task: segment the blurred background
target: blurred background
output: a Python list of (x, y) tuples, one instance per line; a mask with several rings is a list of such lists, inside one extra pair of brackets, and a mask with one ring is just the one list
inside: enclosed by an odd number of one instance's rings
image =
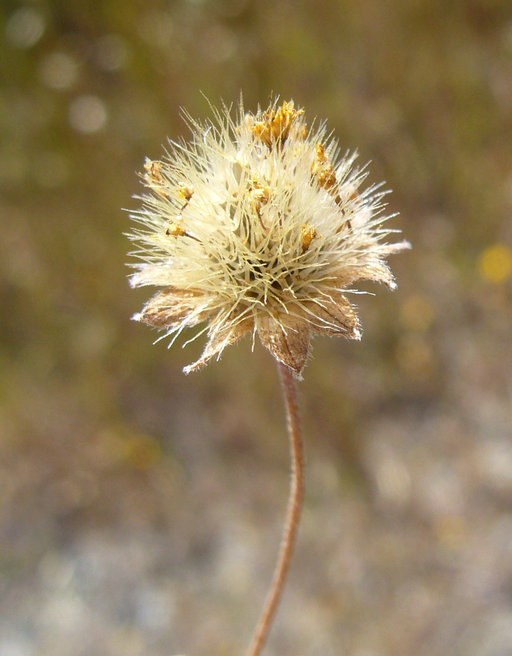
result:
[(266, 653), (301, 656), (506, 656), (512, 654), (512, 359), (511, 355), (512, 203), (512, 6), (509, 0), (401, 1), (141, 0), (5, 1), (0, 2), (0, 201), (1, 223), (0, 260), (0, 656), (231, 656), (244, 651), (260, 611), (277, 552), (288, 487), (288, 446), (277, 378), (271, 357), (258, 344), (251, 355), (249, 340), (227, 350), (221, 362), (186, 378), (180, 369), (198, 357), (202, 344), (168, 350), (150, 330), (129, 320), (147, 298), (148, 290), (130, 291), (127, 282), (129, 216), (121, 208), (135, 208), (144, 156), (159, 159), (167, 137), (189, 136), (179, 108), (202, 120), (212, 114), (202, 93), (214, 103), (237, 101), (242, 89), (247, 109), (267, 104), (271, 92), (306, 108), (307, 118), (326, 117), (344, 149), (359, 149), (361, 163), (372, 160), (370, 182), (388, 181), (390, 212), (401, 212), (393, 222), (413, 244), (413, 250), (392, 259), (399, 290), (356, 297), (365, 332), (361, 344), (318, 338), (300, 390), (308, 464), (305, 512), (289, 582)]

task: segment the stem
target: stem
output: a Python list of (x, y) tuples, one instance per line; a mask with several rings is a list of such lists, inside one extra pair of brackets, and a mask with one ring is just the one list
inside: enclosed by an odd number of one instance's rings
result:
[(297, 533), (304, 493), (304, 459), (302, 434), (298, 410), (296, 388), (292, 373), (289, 367), (279, 362), (278, 367), (286, 410), (288, 432), (290, 441), (291, 471), (290, 490), (287, 511), (278, 559), (274, 572), (270, 589), (260, 618), (255, 631), (247, 656), (255, 656), (259, 655), (269, 632), (281, 595), (288, 571)]

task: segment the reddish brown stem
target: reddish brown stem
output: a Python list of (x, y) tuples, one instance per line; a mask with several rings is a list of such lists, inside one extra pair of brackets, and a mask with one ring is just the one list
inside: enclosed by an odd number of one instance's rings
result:
[(291, 369), (279, 362), (278, 366), (286, 409), (288, 431), (290, 442), (291, 466), (291, 476), (288, 506), (282, 539), (278, 558), (269, 592), (251, 644), (246, 656), (259, 656), (270, 629), (282, 592), (288, 571), (293, 550), (296, 539), (304, 493), (304, 459), (302, 434), (298, 410), (296, 388)]

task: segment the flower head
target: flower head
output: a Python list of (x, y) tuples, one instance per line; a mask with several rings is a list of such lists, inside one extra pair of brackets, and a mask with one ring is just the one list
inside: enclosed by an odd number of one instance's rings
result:
[(142, 208), (131, 215), (139, 225), (129, 237), (139, 245), (134, 254), (141, 260), (131, 278), (132, 287), (148, 285), (162, 287), (134, 318), (175, 337), (185, 328), (204, 323), (209, 338), (201, 358), (184, 369), (186, 373), (198, 369), (248, 332), (256, 335), (277, 360), (289, 366), (299, 378), (307, 359), (311, 336), (318, 334), (360, 339), (359, 321), (345, 293), (358, 281), (370, 280), (396, 286), (385, 258), (408, 247), (407, 242), (385, 243), (391, 230), (383, 228), (384, 191), (378, 185), (359, 190), (367, 172), (354, 167), (355, 154), (340, 157), (337, 143), (326, 134), (325, 125), (307, 128), (302, 109), (296, 109), (293, 102), (273, 103), (265, 110), (245, 114), (241, 104), (235, 120), (227, 108), (215, 113), (214, 121), (201, 124), (188, 118), (192, 133), (191, 142), (171, 142), (169, 152), (159, 161), (145, 160), (143, 180), (147, 192), (142, 196)]

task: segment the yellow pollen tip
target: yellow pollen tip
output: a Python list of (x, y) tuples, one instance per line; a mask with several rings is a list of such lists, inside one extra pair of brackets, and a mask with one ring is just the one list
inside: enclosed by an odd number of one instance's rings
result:
[(301, 229), (302, 246), (303, 252), (307, 251), (312, 241), (317, 235), (317, 231), (312, 227), (308, 225), (303, 225)]
[(176, 237), (184, 236), (188, 234), (187, 233), (180, 225), (176, 224), (172, 224), (167, 227), (166, 231), (166, 235)]
[(188, 202), (192, 197), (194, 191), (193, 187), (185, 185), (186, 184), (180, 184), (178, 188), (178, 193), (179, 197), (184, 199)]
[(322, 144), (316, 144), (315, 149), (316, 153), (316, 157), (311, 166), (311, 174), (316, 180), (319, 186), (329, 191), (331, 189), (336, 185), (337, 180), (335, 170), (325, 153), (324, 148)]
[(144, 168), (146, 172), (146, 177), (150, 183), (162, 183), (163, 179), (160, 170), (162, 163), (159, 161), (155, 161), (145, 158)]
[[(285, 142), (289, 135), (291, 127), (294, 121), (303, 113), (303, 109), (295, 110), (293, 102), (284, 102), (276, 111), (271, 107), (266, 110), (263, 114), (263, 120), (255, 122), (252, 128), (252, 132), (255, 137), (259, 138), (270, 148), (275, 144), (281, 145)], [(304, 128), (301, 136), (304, 138), (306, 133)]]

